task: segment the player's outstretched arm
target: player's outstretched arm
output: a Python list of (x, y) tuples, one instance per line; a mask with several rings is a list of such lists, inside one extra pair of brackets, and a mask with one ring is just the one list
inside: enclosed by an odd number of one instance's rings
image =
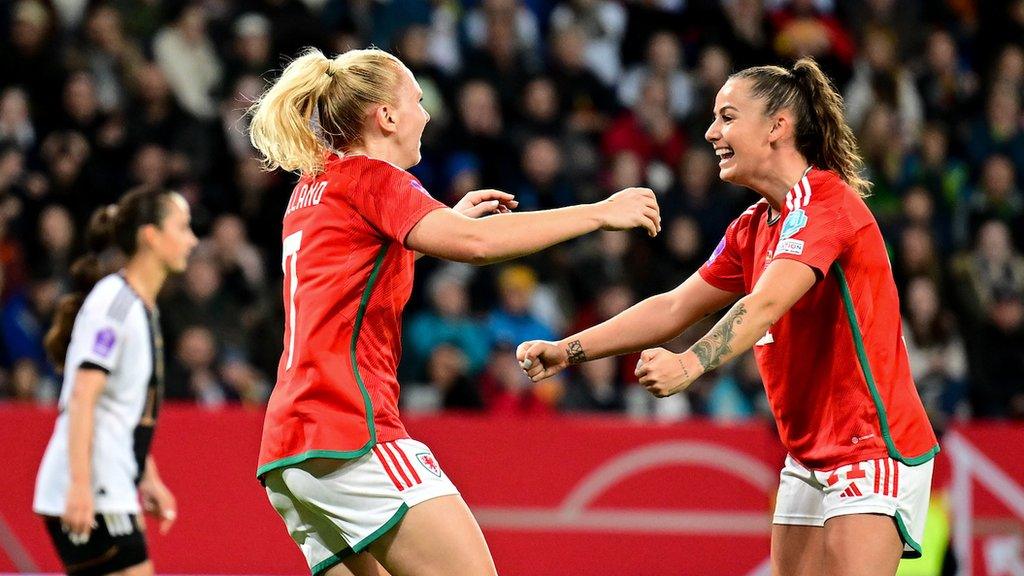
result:
[(609, 356), (632, 352), (671, 340), (697, 321), (736, 300), (740, 295), (718, 289), (705, 281), (698, 273), (694, 273), (679, 286), (671, 291), (645, 299), (607, 321), (557, 342), (535, 341), (524, 342), (517, 348), (517, 357), (530, 379), (538, 381), (557, 373), (569, 365)]
[(484, 219), (471, 219), (453, 210), (434, 210), (422, 218), (407, 235), (406, 244), (409, 249), (432, 256), (480, 265), (498, 262), (526, 255), (599, 229), (612, 230), (626, 230), (642, 226), (653, 238), (661, 229), (660, 211), (654, 193), (647, 188), (627, 188), (600, 202), (551, 210), (520, 213), (499, 213)]
[(749, 349), (768, 332), (772, 324), (794, 305), (816, 282), (815, 272), (810, 266), (793, 260), (777, 259), (770, 264), (750, 294), (737, 301), (723, 318), (702, 338), (683, 354), (676, 354), (662, 348), (644, 350), (635, 373), (642, 384), (656, 397), (665, 397), (684, 390), (701, 375), (717, 367)]
[[(509, 212), (518, 206), (518, 201), (514, 200), (514, 195), (494, 189), (483, 189), (469, 192), (451, 209), (470, 218), (479, 218), (494, 214)], [(417, 260), (425, 254), (416, 252)]]

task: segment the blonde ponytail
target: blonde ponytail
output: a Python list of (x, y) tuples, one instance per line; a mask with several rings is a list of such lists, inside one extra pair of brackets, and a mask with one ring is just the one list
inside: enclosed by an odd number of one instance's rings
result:
[(251, 107), (250, 139), (255, 148), (261, 152), (264, 169), (271, 170), (278, 168), (306, 175), (315, 175), (323, 171), (326, 150), (346, 151), (361, 142), (363, 129), (371, 106), (377, 104), (395, 104), (394, 95), (403, 65), (396, 57), (379, 49), (351, 50), (330, 60), (318, 49), (308, 48), (285, 68), (281, 76), (265, 94)]

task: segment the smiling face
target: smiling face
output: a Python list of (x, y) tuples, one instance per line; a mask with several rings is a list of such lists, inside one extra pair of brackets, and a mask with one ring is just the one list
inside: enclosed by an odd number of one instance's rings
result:
[(748, 185), (771, 163), (772, 145), (773, 117), (766, 116), (763, 102), (752, 97), (749, 90), (752, 81), (742, 78), (733, 78), (726, 82), (716, 96), (712, 123), (705, 134), (705, 138), (713, 147), (718, 160), (719, 175), (722, 180), (739, 185)]

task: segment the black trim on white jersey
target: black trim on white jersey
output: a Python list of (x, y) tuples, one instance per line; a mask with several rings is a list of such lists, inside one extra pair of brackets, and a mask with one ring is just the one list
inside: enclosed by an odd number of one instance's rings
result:
[(152, 360), (152, 367), (150, 380), (147, 387), (146, 398), (140, 418), (133, 432), (133, 449), (136, 460), (138, 473), (135, 482), (139, 483), (145, 470), (146, 463), (155, 429), (156, 421), (163, 398), (165, 373), (164, 366), (164, 346), (162, 334), (159, 324), (159, 314), (157, 310), (144, 307), (149, 326)]
[(109, 375), (111, 370), (106, 367), (100, 365), (90, 361), (83, 361), (78, 367), (78, 369), (88, 369), (97, 370)]

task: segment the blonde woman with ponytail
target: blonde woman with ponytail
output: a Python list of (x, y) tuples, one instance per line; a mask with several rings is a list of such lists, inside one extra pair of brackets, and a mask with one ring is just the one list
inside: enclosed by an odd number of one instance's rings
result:
[[(88, 252), (72, 266), (74, 290), (62, 300), (44, 343), (52, 362), (62, 369), (64, 377), (59, 405), (61, 410), (38, 472), (33, 507), (41, 516), (68, 574), (87, 576), (107, 575), (150, 576), (155, 571), (148, 557), (141, 512), (151, 513), (159, 522), (160, 533), (167, 533), (177, 516), (175, 499), (162, 481), (149, 451), (164, 389), (163, 350), (155, 298), (169, 275), (182, 272), (197, 241), (190, 227), (189, 205), (179, 194), (159, 189), (140, 189), (126, 194), (117, 204), (101, 208), (91, 217), (86, 236)], [(121, 271), (105, 270), (103, 253), (110, 248), (118, 248), (128, 260)]]
[[(749, 68), (732, 75), (716, 96), (712, 123), (705, 135), (718, 156), (721, 179), (754, 190), (761, 198), (735, 219), (706, 263), (674, 290), (645, 300), (608, 321), (558, 342), (526, 341), (516, 351), (524, 369), (535, 381), (551, 376), (570, 364), (642, 350), (635, 375), (654, 396), (663, 397), (683, 391), (702, 375), (753, 348), (782, 441), (789, 453), (781, 475), (772, 530), (772, 574), (783, 576), (893, 576), (901, 557), (920, 557), (936, 441), (912, 379), (902, 336), (897, 293), (879, 227), (863, 200), (871, 185), (863, 179), (855, 139), (844, 121), (842, 97), (812, 59), (801, 59), (791, 68), (768, 66)], [(680, 355), (655, 347), (674, 338), (698, 320), (728, 306), (728, 312), (701, 340)]]
[(509, 213), (517, 205), (510, 194), (494, 190), (472, 191), (451, 210), (433, 198), (407, 170), (420, 161), (420, 139), (429, 116), (420, 104), (422, 92), (413, 75), (397, 58), (379, 49), (353, 50), (330, 59), (311, 48), (288, 65), (280, 77), (252, 108), (251, 139), (267, 168), (296, 172), (299, 177), (284, 215), (282, 253), (285, 335), (276, 383), (265, 417), (257, 474), (314, 574), (418, 576), (438, 575), (489, 576), (496, 571), (480, 529), (459, 494), (428, 447), (410, 438), (399, 417), (397, 368), (400, 352), (400, 319), (411, 290), (415, 253), (483, 265), (522, 256), (593, 231), (643, 228), (653, 237), (660, 229), (660, 213), (652, 191), (629, 187), (598, 203), (532, 213)]

